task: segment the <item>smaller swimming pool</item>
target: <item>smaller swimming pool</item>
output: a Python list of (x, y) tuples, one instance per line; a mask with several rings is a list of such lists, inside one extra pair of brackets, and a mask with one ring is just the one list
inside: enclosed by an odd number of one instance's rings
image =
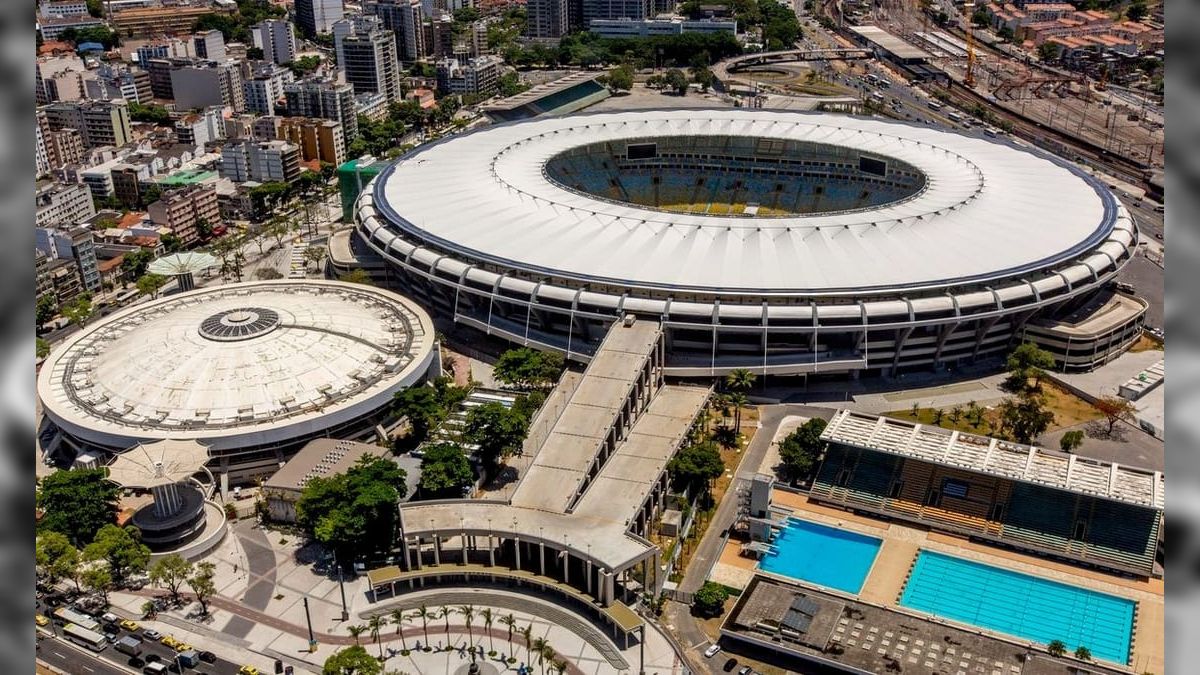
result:
[(899, 603), (903, 606), (1044, 644), (1060, 639), (1071, 652), (1078, 646), (1086, 646), (1096, 658), (1123, 664), (1128, 663), (1136, 602), (1131, 600), (932, 551), (921, 550)]
[(854, 594), (859, 593), (881, 546), (881, 539), (790, 517), (786, 527), (782, 528), (771, 542), (775, 550), (764, 556), (758, 565), (762, 570)]

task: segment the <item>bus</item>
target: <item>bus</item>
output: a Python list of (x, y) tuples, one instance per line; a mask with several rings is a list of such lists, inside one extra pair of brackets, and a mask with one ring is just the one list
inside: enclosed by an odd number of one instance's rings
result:
[(880, 77), (872, 73), (868, 73), (866, 76), (868, 82), (873, 85), (879, 85), (882, 81)]
[(956, 111), (952, 111), (947, 114), (947, 116), (950, 120), (957, 123), (963, 123), (964, 118), (962, 114)]
[(107, 641), (105, 636), (94, 631), (84, 628), (72, 623), (68, 623), (64, 628), (64, 636), (69, 640), (94, 651), (99, 652), (105, 649), (107, 645)]
[(945, 106), (943, 104), (936, 101), (930, 101), (926, 104), (930, 109), (939, 110)]
[(94, 632), (98, 631), (100, 627), (100, 623), (90, 616), (77, 611), (68, 607), (60, 607), (54, 611), (53, 616), (56, 622), (62, 625), (73, 624), (81, 628)]

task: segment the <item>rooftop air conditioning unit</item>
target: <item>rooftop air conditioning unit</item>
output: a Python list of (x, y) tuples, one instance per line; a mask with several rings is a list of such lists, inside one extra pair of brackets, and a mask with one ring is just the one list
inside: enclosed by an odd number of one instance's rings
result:
[(626, 327), (631, 327), (634, 323), (636, 319), (635, 315), (631, 314), (626, 314), (623, 318), (623, 325)]

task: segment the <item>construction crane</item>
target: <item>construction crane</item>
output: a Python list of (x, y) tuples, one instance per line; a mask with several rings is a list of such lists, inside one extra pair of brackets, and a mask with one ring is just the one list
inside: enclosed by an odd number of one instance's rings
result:
[(968, 24), (965, 29), (967, 52), (967, 62), (965, 75), (963, 81), (965, 86), (972, 89), (975, 85), (974, 69), (976, 61), (974, 46), (974, 41), (971, 26)]

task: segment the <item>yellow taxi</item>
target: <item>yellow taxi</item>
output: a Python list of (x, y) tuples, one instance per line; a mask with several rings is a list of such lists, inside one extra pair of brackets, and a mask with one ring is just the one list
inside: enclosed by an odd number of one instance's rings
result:
[(182, 643), (176, 639), (172, 636), (167, 635), (167, 636), (162, 637), (161, 642), (164, 645), (173, 648)]
[(175, 651), (181, 653), (193, 649), (192, 645), (181, 642), (179, 642), (173, 646)]
[(46, 626), (51, 622), (47, 617), (43, 615), (37, 614), (35, 617), (35, 621), (37, 626), (42, 627)]
[(260, 675), (260, 671), (253, 666), (247, 665), (242, 665), (238, 672), (238, 675)]
[(138, 623), (134, 621), (129, 619), (124, 620), (120, 621), (119, 626), (123, 629), (127, 631), (133, 632), (139, 630), (140, 627)]

